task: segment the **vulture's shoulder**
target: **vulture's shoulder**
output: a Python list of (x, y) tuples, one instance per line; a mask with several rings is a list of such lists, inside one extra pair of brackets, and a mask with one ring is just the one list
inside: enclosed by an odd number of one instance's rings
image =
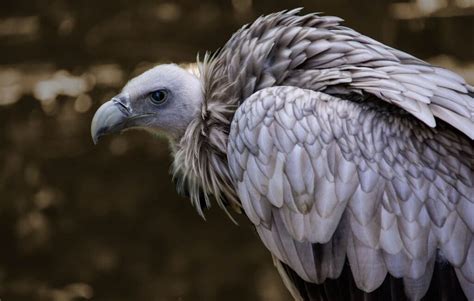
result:
[[(340, 24), (340, 18), (315, 14), (299, 15), (299, 9), (261, 17), (252, 24), (245, 26), (232, 37), (218, 55), (219, 68), (216, 77), (225, 77), (233, 87), (233, 94), (241, 102), (259, 90), (275, 86), (291, 86), (338, 95), (347, 94), (373, 95), (382, 101), (405, 110), (431, 127), (436, 126), (436, 120), (442, 120), (474, 139), (474, 88), (458, 75), (448, 70), (431, 65), (406, 53), (383, 44)], [(223, 88), (216, 84), (215, 91)]]

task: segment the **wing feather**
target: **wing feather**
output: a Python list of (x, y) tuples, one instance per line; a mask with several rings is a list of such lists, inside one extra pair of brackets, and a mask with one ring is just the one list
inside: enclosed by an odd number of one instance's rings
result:
[(386, 273), (403, 278), (406, 295), (416, 300), (425, 294), (433, 272), (433, 263), (438, 253), (457, 269), (457, 274), (469, 299), (473, 283), (473, 233), (472, 229), (474, 188), (473, 184), (474, 150), (472, 141), (447, 127), (431, 128), (404, 113), (390, 112), (368, 102), (351, 102), (322, 93), (293, 87), (275, 87), (262, 90), (252, 95), (237, 111), (231, 126), (228, 147), (228, 161), (244, 210), (254, 224), (265, 245), (279, 260), (288, 265), (303, 279), (310, 282), (321, 283), (326, 279), (339, 277), (346, 255), (357, 286), (367, 292), (373, 291), (384, 281)]
[(426, 265), (425, 271), (423, 275), (417, 278), (404, 277), (403, 279), (404, 289), (405, 293), (410, 300), (421, 300), (428, 290), (431, 282), (432, 275), (434, 270), (435, 256), (432, 256)]
[(354, 279), (358, 288), (366, 292), (371, 292), (380, 286), (384, 280), (387, 272), (386, 264), (384, 264), (383, 253), (380, 249), (375, 249), (366, 245), (358, 239), (354, 233), (350, 233), (349, 236), (347, 251), (347, 255)]

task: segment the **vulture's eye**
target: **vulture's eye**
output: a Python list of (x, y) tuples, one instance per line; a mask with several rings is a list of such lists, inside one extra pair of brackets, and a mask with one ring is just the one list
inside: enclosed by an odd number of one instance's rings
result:
[(151, 95), (151, 100), (155, 105), (159, 105), (164, 103), (167, 99), (169, 94), (167, 90), (163, 89), (162, 89), (151, 92), (150, 97)]

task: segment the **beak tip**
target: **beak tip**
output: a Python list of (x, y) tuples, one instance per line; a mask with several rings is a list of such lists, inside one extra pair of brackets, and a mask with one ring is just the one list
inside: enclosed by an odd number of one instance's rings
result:
[(94, 126), (92, 126), (91, 129), (91, 135), (92, 141), (94, 145), (97, 145), (99, 141), (106, 133), (106, 128), (98, 128)]
[(95, 123), (93, 121), (91, 128), (91, 136), (93, 144), (96, 145), (98, 144), (99, 140), (103, 134), (104, 131), (102, 129), (98, 129)]
[(98, 131), (94, 132), (93, 131), (91, 137), (94, 145), (97, 145), (101, 139), (101, 138), (107, 134), (107, 128), (103, 128)]

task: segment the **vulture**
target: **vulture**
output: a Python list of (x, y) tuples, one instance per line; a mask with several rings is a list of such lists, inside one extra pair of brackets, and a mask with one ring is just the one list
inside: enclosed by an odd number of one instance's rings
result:
[(94, 143), (103, 135), (137, 127), (168, 138), (173, 159), (172, 170), (179, 191), (185, 192), (200, 215), (214, 201), (227, 212), (243, 212), (253, 224), (259, 237), (272, 256), (285, 285), (296, 300), (474, 300), (474, 88), (459, 75), (383, 44), (342, 25), (340, 18), (316, 13), (302, 14), (300, 8), (263, 16), (239, 29), (221, 49), (198, 58), (195, 72), (175, 64), (159, 65), (130, 80), (119, 94), (98, 109), (92, 120), (91, 132)]

